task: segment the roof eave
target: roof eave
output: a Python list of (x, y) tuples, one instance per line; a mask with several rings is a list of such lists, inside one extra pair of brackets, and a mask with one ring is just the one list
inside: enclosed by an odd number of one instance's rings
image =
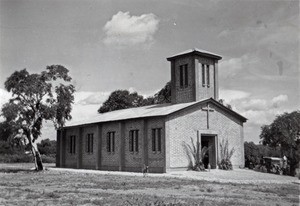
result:
[(203, 56), (211, 58), (218, 60), (221, 60), (222, 58), (222, 57), (217, 55), (203, 52), (197, 51), (192, 51), (190, 52), (178, 55), (173, 56), (166, 58), (168, 61), (171, 61), (179, 57), (183, 57), (188, 55), (193, 54), (201, 56)]

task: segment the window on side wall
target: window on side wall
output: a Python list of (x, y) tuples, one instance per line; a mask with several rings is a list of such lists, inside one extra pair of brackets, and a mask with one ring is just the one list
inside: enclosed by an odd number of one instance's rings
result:
[(69, 153), (74, 154), (75, 154), (76, 150), (76, 136), (75, 135), (71, 135), (70, 137), (69, 135)]
[(202, 83), (203, 87), (206, 86), (205, 77), (205, 64), (202, 64)]
[(86, 145), (85, 143), (86, 147), (86, 153), (92, 154), (93, 152), (93, 133), (89, 133), (91, 134), (87, 134), (86, 139)]
[(114, 152), (115, 150), (115, 132), (108, 132), (107, 135), (107, 139), (106, 144), (107, 152)]
[(160, 128), (156, 128), (152, 129), (152, 151), (155, 152), (161, 152), (162, 142), (162, 129)]
[(188, 64), (183, 64), (185, 65), (180, 65), (179, 67), (180, 77), (179, 75), (180, 83), (180, 87), (183, 88), (188, 87)]
[(129, 151), (132, 152), (138, 152), (139, 150), (139, 139), (138, 130), (130, 130), (129, 133)]
[(207, 87), (210, 87), (210, 66), (208, 65), (206, 65), (207, 73), (206, 71), (207, 76), (206, 74), (207, 78)]

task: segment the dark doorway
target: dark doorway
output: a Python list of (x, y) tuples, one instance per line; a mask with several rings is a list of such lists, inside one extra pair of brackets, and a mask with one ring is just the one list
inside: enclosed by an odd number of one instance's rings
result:
[[(209, 152), (207, 152), (204, 157), (203, 160), (204, 166), (207, 170), (208, 167), (209, 161)], [(209, 141), (205, 140), (204, 139), (201, 143), (201, 148), (204, 149), (202, 148), (207, 147), (207, 149), (209, 145)]]
[(209, 150), (205, 155), (203, 159), (203, 162), (206, 169), (208, 168), (208, 165), (209, 163), (212, 169), (216, 168), (216, 151), (215, 140), (216, 136), (214, 135), (201, 135), (201, 148), (202, 148), (206, 147), (210, 149)]

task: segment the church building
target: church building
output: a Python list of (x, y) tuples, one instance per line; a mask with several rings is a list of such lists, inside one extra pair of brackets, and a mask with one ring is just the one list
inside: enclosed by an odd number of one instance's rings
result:
[(100, 114), (82, 122), (70, 121), (57, 135), (57, 149), (56, 166), (67, 168), (80, 168), (101, 170), (141, 172), (144, 165), (149, 166), (149, 172), (164, 173), (174, 169), (187, 169), (189, 161), (184, 144), (192, 144), (191, 140), (201, 143), (202, 147), (206, 146), (210, 148), (205, 160), (205, 164), (210, 164), (212, 169), (216, 168), (220, 158), (220, 143), (228, 139), (229, 149), (234, 148), (235, 151), (231, 159), (234, 168), (244, 167), (244, 141), (243, 124), (247, 119), (219, 102), (218, 62), (223, 57), (209, 52), (197, 49), (192, 49), (167, 58), (171, 66), (171, 103), (146, 106), (126, 109)]

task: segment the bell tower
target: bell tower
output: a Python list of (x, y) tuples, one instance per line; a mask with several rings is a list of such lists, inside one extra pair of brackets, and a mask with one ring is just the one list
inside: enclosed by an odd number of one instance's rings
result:
[(171, 90), (172, 98), (171, 100), (172, 104), (183, 103), (197, 101), (209, 98), (213, 98), (218, 101), (218, 88), (219, 90), (218, 81), (218, 60), (222, 60), (222, 57), (218, 55), (205, 51), (194, 48), (167, 58), (167, 60), (171, 62)]

